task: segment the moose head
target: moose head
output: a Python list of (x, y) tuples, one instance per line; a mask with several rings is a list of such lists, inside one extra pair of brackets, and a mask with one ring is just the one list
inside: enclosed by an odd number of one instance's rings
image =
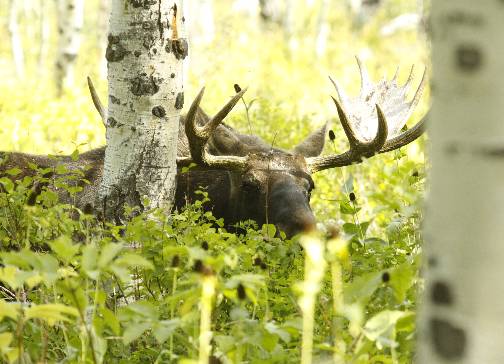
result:
[[(384, 79), (376, 83), (372, 82), (361, 62), (357, 59), (360, 70), (361, 86), (359, 96), (350, 99), (336, 81), (332, 80), (340, 100), (333, 98), (343, 130), (348, 140), (349, 149), (341, 154), (322, 155), (326, 133), (326, 124), (309, 136), (301, 143), (289, 151), (273, 148), (256, 136), (245, 135), (222, 123), (225, 118), (247, 90), (239, 91), (213, 118), (207, 116), (200, 107), (204, 92), (204, 87), (192, 103), (186, 116), (180, 118), (179, 140), (177, 163), (179, 167), (175, 204), (179, 209), (195, 197), (198, 190), (205, 189), (211, 201), (209, 207), (217, 218), (223, 218), (228, 227), (245, 220), (254, 220), (260, 225), (266, 223), (274, 224), (289, 237), (315, 227), (315, 218), (310, 207), (310, 194), (315, 187), (311, 175), (327, 169), (346, 166), (360, 162), (377, 154), (392, 151), (408, 144), (420, 136), (425, 130), (425, 117), (407, 131), (402, 132), (403, 127), (418, 103), (425, 87), (426, 79), (425, 70), (422, 79), (411, 101), (406, 100), (413, 76), (413, 67), (406, 83), (400, 87), (397, 82), (397, 74), (390, 80)], [(60, 160), (68, 166), (69, 171), (86, 165), (85, 177), (90, 183), (83, 186), (83, 191), (73, 203), (85, 210), (87, 205), (93, 205), (102, 179), (105, 149), (99, 148), (80, 155), (80, 161), (74, 161), (69, 157), (64, 157)], [(29, 173), (29, 164), (36, 164), (43, 168), (52, 167), (57, 162), (50, 158), (19, 153), (10, 153), (9, 161), (0, 165), (0, 173), (10, 168), (17, 167)], [(90, 80), (89, 85), (93, 101), (103, 120), (107, 119), (105, 111)], [(192, 163), (198, 166), (182, 174), (182, 168)], [(59, 190), (62, 201), (70, 202), (69, 197)]]
[[(400, 87), (397, 82), (397, 71), (392, 79), (373, 83), (361, 62), (357, 60), (360, 69), (361, 87), (359, 95), (355, 98), (348, 98), (336, 81), (332, 80), (340, 100), (333, 98), (341, 124), (349, 143), (349, 150), (341, 154), (321, 156), (326, 135), (326, 124), (289, 152), (273, 148), (257, 137), (240, 134), (222, 122), (246, 90), (239, 91), (212, 119), (205, 115), (199, 107), (204, 93), (204, 87), (193, 102), (184, 120), (184, 127), (190, 156), (178, 158), (179, 166), (194, 162), (208, 171), (224, 171), (227, 177), (223, 178), (218, 173), (207, 183), (215, 214), (226, 219), (227, 225), (250, 218), (260, 224), (271, 223), (284, 231), (288, 237), (315, 227), (315, 218), (310, 207), (310, 194), (315, 187), (311, 175), (323, 170), (359, 163), (366, 158), (397, 149), (413, 141), (421, 135), (425, 128), (425, 117), (409, 130), (401, 132), (423, 93), (426, 80), (425, 72), (412, 100), (408, 102), (406, 97), (413, 77), (413, 67), (406, 83)], [(194, 181), (184, 181), (184, 176), (179, 175), (178, 200), (183, 192), (195, 187), (195, 178), (189, 174), (185, 177)]]

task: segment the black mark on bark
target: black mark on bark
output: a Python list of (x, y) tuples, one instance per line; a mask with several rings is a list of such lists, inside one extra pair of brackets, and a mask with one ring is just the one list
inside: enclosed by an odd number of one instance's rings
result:
[(156, 0), (129, 0), (129, 3), (135, 8), (140, 8), (149, 9), (150, 6), (156, 4)]
[(130, 90), (135, 96), (152, 95), (156, 94), (159, 90), (159, 85), (163, 80), (160, 78), (156, 78), (152, 76), (148, 76), (144, 73), (131, 80), (131, 86)]
[(120, 99), (119, 99), (116, 97), (112, 95), (109, 96), (110, 103), (120, 105)]
[(178, 38), (180, 39), (172, 40), (172, 50), (175, 56), (178, 60), (184, 59), (187, 57), (188, 53), (188, 45), (187, 40), (183, 38)]
[(433, 345), (436, 353), (444, 359), (451, 360), (459, 360), (464, 356), (467, 343), (466, 335), (464, 330), (454, 326), (447, 321), (442, 319), (432, 318), (430, 321), (430, 330)]
[(108, 35), (108, 43), (106, 51), (106, 55), (105, 55), (108, 62), (117, 62), (123, 60), (125, 56), (129, 53), (120, 42), (121, 40), (119, 36)]
[(118, 127), (118, 128), (123, 126), (124, 125), (118, 122), (117, 121), (117, 120), (112, 117), (109, 117), (107, 120), (107, 126), (110, 127)]
[(484, 21), (483, 17), (477, 14), (461, 11), (455, 11), (448, 14), (444, 17), (447, 24), (454, 25), (461, 25), (475, 27), (480, 27), (483, 25)]
[(166, 112), (164, 108), (161, 106), (155, 106), (152, 110), (152, 114), (157, 117), (160, 118), (162, 118), (166, 116)]
[(183, 108), (184, 102), (184, 94), (185, 93), (181, 92), (177, 94), (175, 105), (175, 108), (179, 110)]
[(143, 42), (143, 46), (148, 50), (154, 45), (155, 39), (153, 35), (152, 34), (148, 34), (144, 37)]
[(455, 57), (456, 55), (456, 63), (459, 69), (466, 72), (474, 72), (481, 68), (483, 61), (483, 55), (481, 50), (478, 46), (469, 44), (465, 44), (457, 46)]
[(431, 299), (433, 303), (440, 305), (453, 305), (454, 301), (451, 289), (449, 285), (445, 282), (439, 281), (435, 281), (431, 289)]

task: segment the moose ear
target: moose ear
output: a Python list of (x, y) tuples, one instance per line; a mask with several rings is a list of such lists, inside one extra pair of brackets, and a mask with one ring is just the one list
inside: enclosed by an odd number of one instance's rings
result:
[(294, 153), (299, 154), (305, 157), (314, 157), (319, 156), (322, 152), (324, 147), (326, 134), (327, 122), (324, 126), (314, 132), (310, 135), (302, 142), (296, 146), (293, 150)]

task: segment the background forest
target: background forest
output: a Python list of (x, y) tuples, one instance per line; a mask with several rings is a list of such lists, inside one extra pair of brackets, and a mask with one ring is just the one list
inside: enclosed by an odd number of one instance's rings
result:
[[(7, 193), (2, 193), (0, 275), (0, 353), (8, 362), (174, 362), (201, 359), (200, 341), (205, 304), (213, 299), (211, 362), (292, 363), (301, 361), (301, 347), (305, 348), (302, 299), (311, 281), (318, 286), (317, 279), (302, 271), (311, 264), (297, 240), (281, 242), (267, 226), (239, 236), (216, 231), (212, 215), (202, 212), (200, 202), (169, 217), (159, 211), (149, 211), (154, 220), (138, 215), (121, 232), (118, 226), (96, 227), (89, 215), (77, 221), (48, 198), (39, 206), (25, 206), (27, 188), (6, 186)], [(418, 0), (359, 1), (299, 0), (273, 2), (277, 8), (268, 13), (254, 0), (218, 0), (210, 1), (187, 1), (186, 13), (190, 50), (186, 65), (186, 109), (201, 86), (208, 87), (202, 108), (213, 114), (234, 92), (234, 84), (250, 87), (245, 96), (248, 110), (240, 103), (225, 122), (245, 133), (251, 131), (276, 147), (289, 148), (327, 120), (337, 139), (326, 143), (326, 153), (347, 151), (347, 143), (330, 96), (336, 94), (327, 76), (337, 79), (350, 93), (357, 94), (360, 83), (355, 55), (365, 63), (373, 79), (391, 78), (399, 66), (399, 81), (406, 82), (411, 65), (417, 65), (413, 84), (419, 84), (424, 66), (429, 70), (429, 47), (423, 19), (429, 6)], [(423, 138), (400, 150), (373, 158), (361, 164), (316, 174), (312, 204), (322, 231), (327, 232), (326, 272), (321, 281), (315, 312), (313, 346), (314, 362), (407, 363), (414, 357), (416, 294), (422, 284), (418, 278), (421, 211), (425, 175)], [(57, 155), (83, 152), (105, 144), (105, 131), (88, 93), (86, 76), (91, 76), (101, 96), (106, 94), (107, 83), (103, 57), (106, 44), (107, 8), (101, 1), (86, 0), (81, 44), (74, 72), (74, 82), (58, 97), (55, 74), (58, 34), (55, 2), (40, 0), (19, 0), (18, 29), (24, 55), (23, 68), (16, 67), (12, 57), (9, 18), (9, 0), (0, 3), (0, 84), (1, 150)], [(426, 112), (429, 102), (428, 89), (409, 124), (413, 124)], [(197, 265), (202, 263), (216, 272), (210, 279)], [(206, 298), (204, 288), (209, 282), (215, 291)], [(82, 235), (86, 244), (75, 244), (75, 233)], [(341, 235), (330, 234), (337, 228)]]

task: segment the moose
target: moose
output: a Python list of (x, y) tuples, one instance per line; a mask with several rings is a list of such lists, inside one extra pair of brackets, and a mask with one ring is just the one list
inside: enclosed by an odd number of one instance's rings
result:
[[(401, 86), (397, 83), (397, 71), (392, 79), (386, 79), (373, 83), (362, 63), (357, 59), (361, 78), (361, 86), (359, 96), (350, 99), (336, 81), (330, 78), (338, 94), (339, 101), (333, 97), (340, 121), (349, 143), (349, 150), (340, 154), (322, 155), (327, 129), (327, 124), (318, 129), (290, 151), (274, 148), (256, 136), (242, 134), (222, 122), (246, 91), (239, 91), (214, 117), (210, 117), (199, 107), (204, 93), (204, 87), (193, 101), (186, 115), (180, 118), (179, 142), (177, 163), (178, 169), (175, 208), (181, 209), (187, 201), (195, 198), (197, 190), (206, 189), (211, 202), (208, 207), (216, 217), (223, 218), (228, 227), (245, 220), (254, 220), (260, 225), (267, 223), (274, 224), (289, 237), (314, 228), (316, 221), (310, 206), (310, 194), (315, 187), (311, 175), (327, 169), (346, 166), (360, 162), (377, 154), (389, 152), (404, 146), (418, 138), (425, 130), (425, 116), (415, 126), (405, 131), (402, 130), (421, 97), (427, 80), (425, 72), (412, 100), (407, 102), (407, 93), (412, 83), (413, 67), (405, 84)], [(44, 168), (53, 167), (58, 163), (63, 163), (70, 170), (85, 166), (84, 172), (89, 184), (83, 184), (83, 190), (74, 201), (77, 207), (86, 210), (94, 203), (102, 178), (105, 146), (82, 154), (76, 162), (69, 156), (56, 160), (47, 157), (18, 153), (4, 153), (7, 157), (0, 167), (0, 176), (15, 166), (23, 171), (16, 179), (31, 173), (28, 166), (34, 164)], [(91, 82), (89, 86), (94, 103), (103, 120), (106, 117), (104, 109)], [(182, 168), (193, 163), (198, 166), (185, 173), (181, 172)], [(69, 199), (64, 192), (58, 191), (62, 200)]]

